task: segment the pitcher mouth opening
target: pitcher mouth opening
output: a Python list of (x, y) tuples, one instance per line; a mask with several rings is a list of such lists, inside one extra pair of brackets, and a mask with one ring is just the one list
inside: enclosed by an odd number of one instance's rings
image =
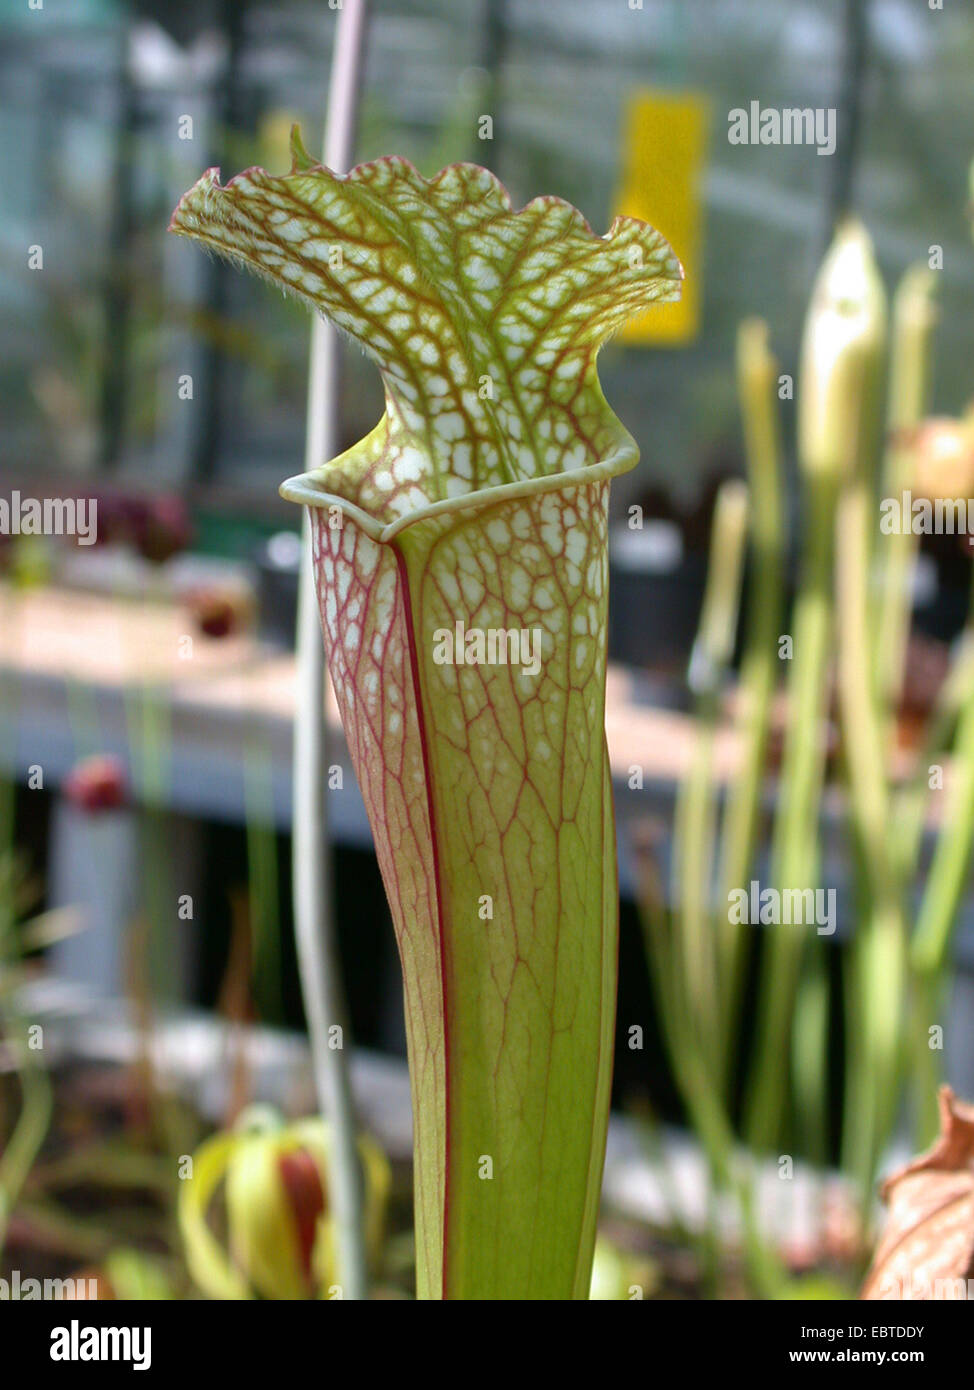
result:
[(563, 471), (481, 489), (432, 502), (385, 523), (347, 498), (327, 490), (322, 484), (329, 467), (293, 476), (282, 483), (278, 491), (284, 499), (313, 508), (326, 509), (336, 508), (376, 542), (387, 544), (403, 531), (421, 521), (450, 514), (474, 511), (508, 500), (577, 487), (608, 480), (632, 469), (638, 461), (639, 451), (634, 439), (627, 434), (604, 459), (578, 469)]

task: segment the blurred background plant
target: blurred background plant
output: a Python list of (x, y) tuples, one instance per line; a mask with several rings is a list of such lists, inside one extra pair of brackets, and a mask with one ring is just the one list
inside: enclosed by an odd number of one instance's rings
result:
[[(715, 1194), (730, 1192), (737, 1202), (749, 1277), (764, 1296), (788, 1296), (789, 1279), (755, 1211), (753, 1161), (771, 1154), (789, 1179), (795, 1143), (821, 1176), (821, 1259), (829, 1263), (826, 1170), (834, 1157), (847, 1180), (844, 1276), (860, 1274), (874, 1231), (875, 1178), (900, 1121), (908, 1117), (914, 1148), (926, 1148), (937, 1134), (937, 1092), (943, 1080), (944, 1029), (953, 977), (951, 942), (963, 905), (974, 833), (974, 688), (969, 677), (974, 606), (954, 645), (953, 660), (918, 723), (905, 695), (915, 563), (923, 521), (914, 525), (913, 501), (954, 503), (971, 493), (974, 473), (964, 421), (928, 420), (936, 277), (926, 264), (909, 267), (898, 286), (888, 335), (884, 293), (870, 239), (861, 224), (841, 225), (812, 290), (798, 378), (801, 568), (790, 616), (781, 602), (785, 542), (778, 364), (770, 353), (765, 322), (743, 321), (738, 335), (738, 384), (746, 450), (747, 484), (728, 482), (718, 492), (706, 593), (689, 675), (696, 702), (695, 755), (678, 794), (671, 891), (664, 889), (652, 825), (635, 832), (646, 940), (675, 1078), (709, 1161)], [(838, 924), (820, 913), (824, 840), (836, 823), (852, 868), (850, 936), (838, 990), (830, 989), (826, 941)], [(712, 752), (729, 687), (746, 546), (750, 557), (743, 650), (732, 702), (739, 746), (722, 799)], [(770, 887), (772, 905), (760, 919), (737, 910), (739, 894), (764, 907)], [(791, 893), (818, 907), (793, 918), (781, 909)], [(719, 1282), (720, 1233), (710, 1229), (711, 1278)], [(767, 821), (770, 854), (762, 855), (762, 829)], [(882, 389), (889, 335), (889, 379)]]
[[(329, 1148), (333, 1139), (327, 1126), (318, 1118), (285, 1124), (268, 1108), (253, 1107), (241, 1113), (233, 1131), (211, 1136), (193, 1157), (197, 1181), (182, 1185), (179, 1212), (180, 1225), (190, 1269), (199, 1287), (215, 1298), (245, 1298), (257, 1295), (270, 1299), (342, 1298), (341, 1274), (336, 1258), (333, 1215), (329, 1200)], [(358, 1144), (365, 1177), (364, 1221), (368, 1253), (374, 1272), (381, 1262), (391, 1174), (386, 1157), (374, 1142), (365, 1135)], [(210, 1209), (222, 1189), (226, 1250), (212, 1231)]]

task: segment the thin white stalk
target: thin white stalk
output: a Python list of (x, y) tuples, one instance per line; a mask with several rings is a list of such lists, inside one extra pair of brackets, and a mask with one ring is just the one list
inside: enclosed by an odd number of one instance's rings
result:
[[(305, 512), (297, 624), (297, 703), (294, 740), (293, 884), (297, 957), (311, 1045), (318, 1104), (330, 1127), (331, 1141), (328, 1199), (335, 1229), (338, 1281), (347, 1300), (367, 1297), (367, 1265), (363, 1215), (364, 1197), (347, 1047), (334, 1047), (330, 1028), (339, 1024), (344, 1045), (349, 1039), (331, 903), (327, 805), (327, 739), (324, 705), (325, 680), (323, 646), (312, 558), (310, 522)], [(324, 163), (333, 171), (345, 172), (352, 160), (365, 26), (366, 0), (344, 0), (337, 22), (324, 141)], [(338, 417), (339, 357), (336, 331), (322, 318), (315, 317), (311, 330), (305, 471), (316, 468), (339, 453)]]

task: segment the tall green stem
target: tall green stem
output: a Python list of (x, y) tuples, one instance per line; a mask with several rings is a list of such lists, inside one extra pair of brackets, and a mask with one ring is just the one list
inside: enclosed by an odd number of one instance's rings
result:
[[(825, 759), (826, 690), (832, 625), (831, 572), (835, 482), (833, 476), (816, 474), (807, 479), (805, 548), (801, 584), (793, 616), (793, 659), (788, 685), (788, 718), (771, 852), (771, 882), (781, 890), (809, 888), (815, 882), (818, 860), (817, 837)], [(753, 1076), (745, 1111), (745, 1134), (755, 1150), (773, 1148), (779, 1137), (788, 1093), (789, 1047), (805, 927), (781, 924), (771, 929), (764, 943), (760, 973)]]
[[(700, 626), (691, 661), (689, 681), (697, 699), (696, 737), (690, 769), (677, 799), (674, 856), (676, 934), (674, 946), (681, 954), (681, 974), (704, 1061), (712, 1075), (719, 1076), (722, 1068), (719, 1029), (721, 1018), (717, 949), (718, 938), (713, 931), (712, 880), (716, 802), (713, 762), (713, 745), (722, 692), (735, 639), (747, 522), (747, 491), (741, 483), (726, 483), (718, 494), (713, 524), (708, 579)], [(726, 914), (726, 898), (718, 907), (718, 918)]]
[(858, 476), (848, 487), (839, 506), (837, 556), (839, 627), (838, 683), (845, 759), (863, 883), (863, 913), (851, 946), (848, 1037), (849, 1053), (843, 1143), (844, 1165), (859, 1181), (864, 1198), (871, 1190), (876, 1163), (895, 1116), (900, 1042), (900, 1023), (905, 975), (905, 933), (900, 882), (889, 850), (889, 800), (885, 771), (884, 728), (867, 659), (870, 628), (868, 597), (869, 556), (868, 535), (873, 509), (868, 477)]
[[(915, 451), (914, 431), (928, 409), (931, 375), (931, 339), (936, 316), (933, 300), (937, 277), (925, 264), (910, 267), (901, 280), (893, 303), (891, 357), (887, 413), (887, 440), (882, 479), (884, 496), (897, 497), (912, 483)], [(918, 542), (911, 529), (905, 526), (883, 538), (881, 598), (874, 634), (873, 659), (881, 698), (892, 711), (901, 690), (910, 614), (911, 572)]]
[[(832, 566), (834, 511), (843, 480), (854, 472), (864, 443), (864, 412), (876, 399), (865, 400), (866, 362), (881, 343), (883, 324), (881, 289), (865, 231), (852, 223), (840, 229), (817, 277), (804, 335), (800, 380), (798, 445), (807, 498), (807, 528), (801, 585), (795, 607), (793, 667), (789, 684), (788, 719), (778, 809), (772, 843), (772, 878), (781, 892), (810, 889), (818, 876), (818, 832), (825, 759), (825, 727), (828, 663), (832, 622)], [(754, 1147), (773, 1147), (780, 1135), (787, 1094), (793, 1020), (805, 928), (779, 924), (764, 946), (753, 1082), (746, 1113), (746, 1134)], [(821, 1114), (825, 1111), (819, 1087), (812, 1103)], [(816, 1072), (824, 1086), (824, 1052)], [(812, 985), (821, 998), (821, 976)], [(817, 1075), (805, 1062), (805, 1077)]]
[[(946, 980), (952, 932), (967, 885), (974, 842), (974, 682), (969, 621), (965, 647), (955, 672), (959, 678), (953, 686), (962, 699), (950, 765), (950, 779), (933, 860), (927, 877), (910, 946), (913, 986), (912, 1023), (916, 1138), (919, 1146), (929, 1142), (937, 1128), (936, 1093), (939, 1079), (938, 1052), (930, 1046), (929, 1028), (938, 1024), (947, 994)], [(916, 805), (922, 811), (912, 838), (918, 846), (922, 830), (925, 798), (917, 796)], [(929, 760), (917, 772), (927, 783)], [(974, 614), (974, 590), (972, 586), (972, 610)]]
[[(0, 1035), (20, 1062), (21, 1109), (0, 1155), (0, 1254), (5, 1243), (10, 1217), (47, 1133), (53, 1109), (53, 1090), (50, 1079), (38, 1052), (27, 1045), (28, 1021), (22, 1017), (16, 1002), (15, 994), (19, 981), (14, 972), (20, 958), (19, 944), (15, 936), (16, 924), (13, 888), (15, 837), (14, 784), (6, 779), (0, 779)], [(7, 721), (13, 719), (16, 694), (16, 680), (0, 673), (0, 734), (5, 734)], [(7, 1003), (8, 995), (14, 996), (14, 1003)]]
[(744, 964), (745, 926), (731, 922), (726, 907), (731, 892), (745, 884), (753, 863), (763, 789), (771, 704), (778, 673), (777, 645), (783, 607), (785, 536), (777, 397), (778, 364), (768, 348), (766, 323), (751, 319), (740, 326), (737, 343), (737, 368), (748, 477), (751, 566), (746, 641), (738, 690), (738, 722), (742, 743), (739, 768), (728, 790), (722, 824), (718, 896), (721, 991), (721, 1057), (725, 1091), (731, 1082), (734, 1054), (733, 1043), (739, 1020)]

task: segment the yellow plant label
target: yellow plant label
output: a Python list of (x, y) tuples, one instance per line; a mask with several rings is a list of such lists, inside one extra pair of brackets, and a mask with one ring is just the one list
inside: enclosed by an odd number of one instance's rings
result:
[(701, 189), (707, 141), (708, 109), (705, 98), (692, 92), (655, 92), (644, 89), (634, 92), (628, 101), (624, 119), (621, 185), (615, 208), (617, 214), (651, 221), (665, 235), (685, 268), (686, 278), (680, 300), (655, 306), (630, 321), (620, 334), (620, 342), (631, 345), (679, 345), (691, 343), (698, 335), (702, 300), (702, 232)]

